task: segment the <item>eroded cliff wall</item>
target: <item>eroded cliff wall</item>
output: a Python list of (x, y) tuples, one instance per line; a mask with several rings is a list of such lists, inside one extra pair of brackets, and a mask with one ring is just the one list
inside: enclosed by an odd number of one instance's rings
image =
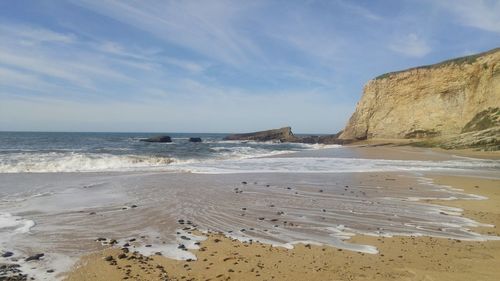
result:
[(365, 85), (363, 94), (353, 114), (340, 137), (342, 139), (391, 138), (389, 139), (412, 138), (445, 137), (460, 134), (466, 125), (479, 113), (492, 108), (500, 108), (500, 48), (480, 54), (446, 61), (433, 65), (414, 68), (402, 71), (385, 74), (370, 81)]

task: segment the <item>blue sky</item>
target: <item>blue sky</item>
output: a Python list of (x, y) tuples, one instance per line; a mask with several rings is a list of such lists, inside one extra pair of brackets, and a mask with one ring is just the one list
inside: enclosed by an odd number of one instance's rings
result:
[(20, 1), (0, 0), (0, 130), (81, 131), (230, 132), (252, 131), (289, 125), (298, 133), (333, 133), (341, 129), (352, 113), (367, 81), (380, 74), (500, 47), (500, 1), (452, 0), (349, 1), (345, 0), (315, 1), (215, 1), (111, 1), (97, 0), (63, 1)]

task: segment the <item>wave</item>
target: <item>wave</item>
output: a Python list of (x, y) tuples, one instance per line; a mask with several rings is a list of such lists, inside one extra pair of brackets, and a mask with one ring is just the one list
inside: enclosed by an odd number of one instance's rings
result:
[[(116, 154), (112, 151), (101, 150), (87, 151), (67, 151), (63, 150), (51, 151), (42, 150), (38, 151), (25, 151), (21, 150), (0, 154), (0, 173), (36, 173), (59, 172), (89, 172), (112, 171), (142, 171), (175, 170), (177, 168), (168, 168), (169, 164), (194, 165), (200, 165), (204, 162), (227, 160), (238, 160), (271, 156), (290, 153), (303, 150), (323, 148), (318, 146), (312, 146), (300, 144), (296, 145), (281, 144), (280, 148), (263, 144), (256, 145), (241, 143), (235, 147), (232, 143), (221, 146), (202, 147), (201, 153), (192, 154), (184, 147), (173, 149), (159, 150), (153, 155), (149, 154), (135, 154), (131, 153), (121, 154)], [(113, 148), (114, 151), (123, 152), (130, 150), (130, 148), (119, 148)]]
[(21, 153), (11, 154), (6, 157), (0, 157), (0, 173), (33, 173), (56, 172), (86, 172), (109, 171), (123, 171), (162, 168), (176, 160), (172, 158), (159, 156), (118, 155), (106, 154), (65, 153), (52, 152), (54, 153)]

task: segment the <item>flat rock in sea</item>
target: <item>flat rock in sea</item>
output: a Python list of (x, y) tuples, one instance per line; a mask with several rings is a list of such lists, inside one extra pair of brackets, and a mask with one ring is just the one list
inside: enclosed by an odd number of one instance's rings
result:
[(202, 142), (202, 139), (198, 137), (191, 137), (190, 139), (189, 137), (189, 142), (193, 142), (195, 143)]
[(290, 142), (294, 143), (321, 144), (345, 144), (351, 142), (346, 140), (341, 140), (338, 138), (341, 132), (335, 134), (319, 136), (309, 135), (311, 136), (297, 136), (293, 134), (290, 127), (285, 127), (278, 129), (274, 129), (249, 133), (228, 135), (223, 139), (226, 140), (257, 141), (261, 142), (263, 141)]
[(172, 142), (171, 137), (169, 136), (157, 136), (153, 137), (145, 139), (141, 139), (141, 141), (146, 142), (151, 142), (164, 143), (168, 143)]
[(250, 141), (271, 141), (290, 142), (298, 140), (293, 134), (290, 127), (284, 127), (284, 128), (261, 131), (249, 133), (228, 135), (223, 140), (245, 140)]

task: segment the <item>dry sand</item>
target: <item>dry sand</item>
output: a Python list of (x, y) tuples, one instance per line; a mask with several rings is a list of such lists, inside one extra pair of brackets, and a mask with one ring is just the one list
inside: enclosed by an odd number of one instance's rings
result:
[[(200, 250), (192, 250), (198, 258), (196, 261), (176, 261), (160, 256), (144, 257), (137, 254), (128, 253), (126, 258), (117, 258), (123, 250), (110, 248), (83, 258), (77, 268), (67, 276), (67, 280), (249, 280), (481, 280), (500, 280), (500, 241), (472, 242), (426, 237), (398, 237), (388, 238), (364, 236), (359, 235), (352, 238), (353, 242), (375, 245), (381, 253), (373, 255), (342, 250), (326, 246), (298, 245), (292, 250), (277, 248), (258, 243), (249, 244), (231, 240), (218, 234), (209, 234), (207, 240), (202, 242)], [(487, 196), (490, 200), (474, 201), (443, 201), (434, 203), (456, 206), (465, 209), (464, 215), (481, 222), (500, 226), (500, 180), (443, 176), (432, 176), (437, 183), (444, 184), (463, 189), (467, 192)], [(499, 228), (476, 229), (480, 232), (500, 235)], [(114, 257), (110, 262), (104, 259), (108, 256)]]

